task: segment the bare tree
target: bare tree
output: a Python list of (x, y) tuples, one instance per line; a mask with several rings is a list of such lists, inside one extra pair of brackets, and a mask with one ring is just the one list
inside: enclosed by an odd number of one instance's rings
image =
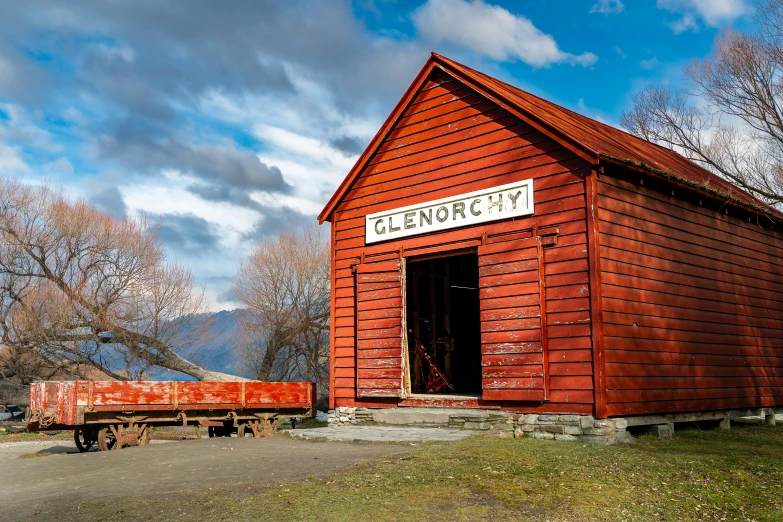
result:
[(659, 85), (651, 85), (634, 96), (632, 109), (622, 114), (621, 125), (636, 135), (671, 148), (751, 193), (769, 204), (783, 204), (783, 0), (766, 0), (757, 9), (758, 30), (748, 35), (727, 29), (716, 39), (711, 57), (693, 62), (686, 67), (687, 82), (680, 89), (668, 89)]
[(325, 391), (328, 380), (330, 289), (330, 252), (328, 240), (315, 225), (290, 232), (283, 232), (257, 246), (249, 258), (241, 265), (234, 283), (234, 293), (250, 312), (243, 325), (249, 339), (243, 350), (243, 365), (260, 380), (281, 379), (308, 379), (317, 382), (319, 390)]
[(28, 187), (16, 180), (0, 178), (0, 345), (5, 347), (5, 356), (0, 359), (0, 371), (23, 382), (56, 374), (83, 375), (94, 367), (113, 378), (126, 379), (141, 376), (153, 365), (181, 372), (201, 380), (233, 380), (237, 377), (203, 369), (178, 354), (190, 342), (185, 324), (204, 309), (203, 291), (196, 289), (192, 274), (184, 268), (166, 260), (154, 226), (149, 226), (145, 219), (115, 220), (80, 201), (70, 201), (48, 187)]

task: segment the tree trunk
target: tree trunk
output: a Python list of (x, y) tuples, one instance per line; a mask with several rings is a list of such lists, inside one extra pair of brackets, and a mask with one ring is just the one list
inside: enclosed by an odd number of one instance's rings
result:
[(249, 381), (249, 379), (214, 371), (207, 370), (175, 354), (173, 360), (171, 359), (163, 363), (158, 364), (158, 366), (184, 373), (201, 381)]
[(279, 350), (278, 346), (274, 346), (270, 343), (267, 347), (258, 375), (258, 381), (269, 381), (273, 371)]

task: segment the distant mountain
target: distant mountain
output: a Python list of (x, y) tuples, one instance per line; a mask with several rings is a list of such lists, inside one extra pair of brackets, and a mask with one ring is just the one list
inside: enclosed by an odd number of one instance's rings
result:
[[(200, 314), (185, 327), (190, 332), (200, 332), (193, 337), (202, 339), (193, 343), (180, 353), (183, 357), (209, 370), (222, 372), (233, 375), (244, 376), (240, 364), (240, 348), (242, 341), (242, 332), (241, 319), (249, 313), (246, 309), (238, 309), (230, 311), (223, 311), (206, 314)], [(190, 378), (177, 372), (170, 372), (164, 369), (155, 369), (150, 376), (155, 379), (190, 380)]]

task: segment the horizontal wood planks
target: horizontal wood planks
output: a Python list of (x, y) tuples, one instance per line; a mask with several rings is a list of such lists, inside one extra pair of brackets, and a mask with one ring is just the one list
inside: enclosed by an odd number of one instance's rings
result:
[[(393, 397), (402, 398), (404, 394), (405, 357), (402, 306), (405, 286), (404, 277), (404, 262), (397, 260), (371, 264), (361, 264), (356, 266), (356, 307), (357, 373), (356, 377), (357, 397), (364, 398)], [(335, 377), (335, 382), (351, 382), (352, 380)], [(346, 374), (344, 366), (341, 371)]]
[[(510, 400), (543, 402), (546, 398), (546, 364), (543, 346), (543, 336), (539, 278), (539, 251), (537, 238), (532, 236), (526, 239), (500, 242), (478, 247), (479, 279), (479, 295), (481, 311), (482, 375), (483, 400)], [(518, 308), (508, 307), (498, 308), (498, 302), (508, 298), (526, 301), (526, 306)]]
[(31, 406), (33, 410), (55, 415), (55, 425), (70, 426), (76, 424), (79, 410), (123, 413), (168, 410), (229, 410), (240, 409), (270, 411), (282, 409), (298, 409), (313, 408), (315, 399), (315, 384), (307, 382), (267, 382), (251, 381), (211, 382), (141, 381), (49, 381), (32, 383), (31, 388)]
[(601, 251), (602, 291), (606, 362), (607, 408), (609, 415), (623, 415), (783, 405), (783, 236), (743, 221), (610, 176), (603, 176), (598, 184)]
[[(372, 380), (385, 385), (393, 372), (381, 363), (391, 352), (379, 351), (377, 360), (364, 356), (372, 350), (392, 350), (398, 347), (391, 338), (356, 332), (357, 322), (375, 321), (383, 335), (398, 333), (390, 326), (402, 309), (402, 298), (392, 292), (382, 297), (383, 307), (357, 297), (352, 267), (360, 263), (367, 265), (440, 252), (463, 250), (531, 237), (534, 226), (559, 228), (558, 244), (545, 250), (544, 269), (546, 281), (551, 395), (548, 403), (508, 402), (530, 411), (592, 412), (591, 353), (584, 175), (589, 164), (493, 103), (439, 71), (426, 82), (342, 199), (333, 216), (334, 277), (332, 319), (334, 335), (332, 388), (336, 406), (366, 404), (355, 396), (362, 383)], [(532, 178), (534, 182), (535, 212), (534, 216), (365, 245), (364, 215)], [(528, 286), (538, 292), (538, 280), (528, 271), (537, 269), (537, 262), (499, 257), (484, 267), (486, 284), (481, 315), (488, 360), (503, 362), (505, 357), (523, 356), (527, 348), (540, 345), (540, 315), (537, 298), (510, 288)], [(506, 377), (520, 390), (539, 377), (521, 369)], [(507, 331), (519, 333), (511, 342)], [(494, 389), (498, 397), (509, 390)], [(366, 405), (383, 399), (367, 399)]]

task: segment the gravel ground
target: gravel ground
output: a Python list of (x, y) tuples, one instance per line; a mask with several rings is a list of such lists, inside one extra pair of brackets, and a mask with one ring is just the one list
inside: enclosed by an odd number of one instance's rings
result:
[[(0, 445), (0, 503), (3, 520), (26, 519), (46, 520), (46, 512), (53, 513), (61, 509), (73, 509), (84, 500), (122, 496), (154, 496), (215, 486), (223, 487), (241, 483), (261, 484), (302, 480), (308, 477), (330, 474), (353, 465), (360, 461), (374, 461), (386, 455), (407, 451), (404, 446), (384, 444), (349, 444), (333, 442), (313, 442), (279, 436), (259, 439), (218, 438), (183, 441), (163, 441), (144, 447), (126, 448), (118, 451), (79, 453), (65, 441), (8, 443)], [(20, 454), (38, 452), (60, 453), (38, 458), (17, 459)]]

